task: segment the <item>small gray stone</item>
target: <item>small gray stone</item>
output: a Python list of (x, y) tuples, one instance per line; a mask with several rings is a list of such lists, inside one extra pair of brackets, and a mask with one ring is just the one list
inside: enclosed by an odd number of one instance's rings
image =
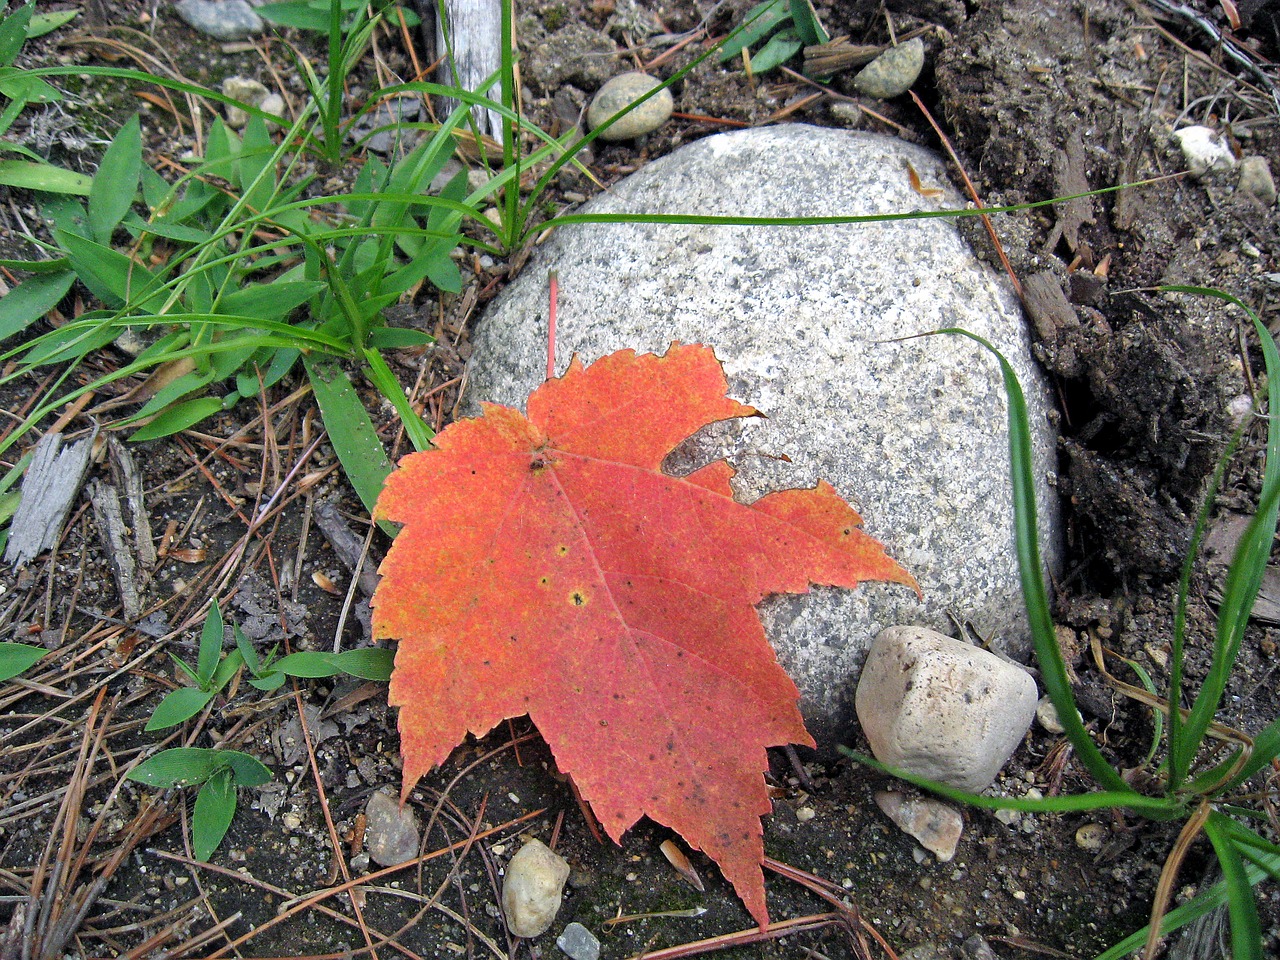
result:
[(585, 927), (581, 923), (574, 922), (567, 925), (556, 941), (557, 947), (573, 960), (598, 960), (601, 948), (599, 940)]
[(874, 754), (881, 762), (964, 790), (979, 791), (988, 786), (1020, 742), (1034, 717), (1037, 701), (1035, 682), (1025, 670), (984, 650), (921, 627), (893, 627), (881, 632), (870, 648), (857, 689), (856, 710)]
[(910, 798), (900, 793), (891, 791), (879, 791), (874, 795), (877, 806), (902, 830), (915, 839), (942, 863), (952, 861), (963, 830), (963, 819), (959, 812), (943, 802), (927, 797)]
[(365, 843), (370, 856), (375, 862), (385, 867), (398, 865), (416, 857), (419, 849), (420, 836), (416, 817), (411, 807), (400, 804), (399, 800), (379, 790), (371, 795), (366, 806), (366, 818)]
[(516, 937), (537, 937), (551, 926), (560, 907), (563, 888), (570, 872), (568, 863), (537, 839), (530, 839), (512, 858), (507, 867), (502, 892), (502, 903), (508, 929)]
[[(627, 107), (659, 85), (661, 81), (644, 73), (630, 72), (612, 78), (600, 88), (591, 102), (588, 112), (588, 126), (593, 131), (617, 112)], [(631, 139), (654, 131), (670, 117), (674, 108), (674, 101), (669, 89), (664, 89), (620, 118), (600, 135), (602, 140), (615, 141)]]
[(1263, 156), (1245, 156), (1240, 162), (1238, 189), (1255, 197), (1267, 206), (1274, 203), (1277, 197), (1277, 189), (1267, 160)]
[(216, 39), (225, 41), (243, 39), (261, 33), (264, 27), (263, 21), (246, 0), (180, 0), (175, 5), (175, 9), (181, 18), (191, 27)]
[(924, 45), (920, 36), (909, 41), (890, 48), (861, 70), (854, 78), (854, 86), (859, 92), (877, 99), (890, 99), (907, 91), (920, 75), (924, 65)]

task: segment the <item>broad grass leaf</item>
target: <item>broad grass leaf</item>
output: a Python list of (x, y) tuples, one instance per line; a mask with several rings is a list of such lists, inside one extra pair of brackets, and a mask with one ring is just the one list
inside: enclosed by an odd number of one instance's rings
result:
[(142, 166), (140, 124), (138, 115), (134, 114), (120, 129), (106, 151), (94, 177), (88, 200), (88, 218), (93, 239), (104, 245), (109, 245), (114, 231), (128, 212), (138, 192), (140, 171)]
[(221, 750), (220, 753), (222, 761), (233, 771), (236, 784), (242, 787), (251, 787), (263, 785), (272, 779), (271, 770), (252, 756), (242, 752), (231, 750)]
[(303, 360), (328, 434), (345, 472), (366, 508), (372, 511), (387, 475), (391, 472), (391, 464), (373, 426), (368, 412), (342, 368), (333, 360), (305, 354)]
[(67, 10), (36, 14), (32, 18), (27, 33), (28, 39), (33, 39), (49, 33), (70, 22), (80, 14), (77, 9)]
[(773, 493), (749, 505), (734, 500), (729, 464), (717, 461), (682, 479), (662, 473), (662, 462), (676, 446), (708, 423), (757, 413), (728, 397), (725, 376), (709, 347), (673, 344), (664, 357), (621, 351), (585, 367), (575, 358), (564, 376), (541, 385), (528, 400), (528, 415), (490, 403), (481, 418), (458, 421), (435, 438), (436, 449), (407, 456), (387, 482), (374, 516), (405, 524), (381, 568), (382, 579), (374, 599), (374, 637), (400, 639), (388, 700), (399, 709), (405, 793), (468, 734), (482, 735), (504, 720), (528, 713), (611, 837), (616, 840), (643, 815), (670, 827), (716, 862), (759, 923), (766, 923), (761, 816), (772, 808), (764, 783), (768, 745), (813, 743), (798, 712), (798, 689), (777, 663), (754, 607), (768, 594), (806, 592), (813, 583), (851, 587), (867, 579), (916, 584), (860, 527), (860, 518), (828, 484)]
[(295, 309), (308, 301), (312, 296), (325, 290), (326, 286), (322, 281), (299, 281), (290, 282), (256, 283), (228, 293), (219, 300), (219, 312), (228, 315), (257, 317), (278, 320), (285, 319)]
[(79, 278), (101, 302), (114, 310), (127, 304), (132, 308), (143, 311), (161, 297), (159, 281), (147, 268), (112, 248), (81, 237), (74, 233), (57, 230), (54, 237), (67, 253), (69, 259)]
[(32, 323), (41, 318), (57, 305), (67, 293), (75, 279), (75, 274), (69, 270), (56, 273), (33, 276), (14, 287), (0, 300), (0, 342), (24, 330)]
[(203, 783), (225, 764), (219, 757), (220, 751), (206, 748), (178, 747), (162, 751), (129, 771), (127, 779), (160, 789), (169, 789)]
[(223, 401), (216, 397), (202, 397), (180, 403), (159, 414), (147, 424), (135, 431), (128, 439), (135, 442), (141, 442), (168, 436), (189, 428), (224, 409)]
[(0, 681), (6, 681), (24, 672), (50, 652), (44, 648), (27, 644), (8, 642), (0, 642)]
[(0, 185), (52, 193), (88, 196), (92, 187), (92, 179), (88, 176), (48, 164), (24, 160), (2, 159), (0, 163)]
[(12, 12), (0, 19), (0, 66), (8, 66), (12, 64), (28, 37), (28, 32), (36, 4), (33, 0), (28, 4), (18, 7)]
[(208, 861), (223, 839), (234, 817), (237, 804), (237, 793), (231, 768), (224, 768), (213, 774), (201, 787), (197, 794), (192, 817), (192, 840), (195, 859), (202, 861)]
[(182, 687), (167, 694), (153, 712), (144, 729), (147, 733), (176, 726), (195, 716), (214, 698), (216, 692), (203, 690), (198, 687)]
[(750, 9), (743, 18), (742, 25), (720, 46), (719, 59), (724, 62), (739, 55), (744, 48), (749, 47), (766, 36), (790, 18), (790, 9), (788, 0), (767, 0)]
[(793, 30), (784, 30), (772, 37), (759, 52), (751, 57), (752, 70), (758, 74), (763, 74), (786, 62), (801, 49), (802, 43)]

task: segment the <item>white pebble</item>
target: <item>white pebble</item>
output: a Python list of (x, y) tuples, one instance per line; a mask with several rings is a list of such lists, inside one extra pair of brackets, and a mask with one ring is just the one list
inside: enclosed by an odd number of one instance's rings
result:
[(508, 929), (515, 937), (538, 937), (551, 926), (561, 905), (563, 888), (570, 872), (568, 863), (537, 839), (530, 839), (512, 858), (507, 868), (502, 891), (502, 903)]
[(1172, 136), (1178, 143), (1184, 155), (1188, 170), (1192, 176), (1198, 179), (1212, 173), (1229, 172), (1235, 168), (1236, 160), (1229, 145), (1213, 130), (1205, 126), (1195, 125), (1175, 131)]

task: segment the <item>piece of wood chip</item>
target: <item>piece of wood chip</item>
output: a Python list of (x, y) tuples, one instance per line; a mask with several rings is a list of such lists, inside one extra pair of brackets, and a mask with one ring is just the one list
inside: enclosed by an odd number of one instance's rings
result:
[(91, 461), (93, 442), (97, 434), (95, 430), (92, 435), (63, 448), (63, 436), (57, 433), (46, 434), (37, 444), (21, 488), (22, 498), (11, 523), (4, 561), (16, 567), (23, 567), (41, 553), (53, 548), (73, 504), (83, 484)]

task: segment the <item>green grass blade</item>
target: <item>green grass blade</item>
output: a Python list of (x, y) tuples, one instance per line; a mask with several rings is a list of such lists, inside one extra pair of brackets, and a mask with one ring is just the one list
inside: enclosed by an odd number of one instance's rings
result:
[(996, 797), (968, 792), (940, 783), (899, 768), (888, 766), (871, 757), (841, 746), (838, 751), (862, 764), (957, 802), (986, 809), (1010, 809), (1036, 813), (1062, 813), (1124, 808), (1139, 812), (1153, 820), (1169, 820), (1183, 813), (1180, 804), (1173, 800), (1139, 794), (1127, 786), (1120, 790), (1097, 791), (1085, 794), (1028, 799)]
[(365, 507), (371, 512), (391, 468), (390, 462), (368, 414), (346, 374), (335, 361), (304, 354), (303, 359), (328, 434), (345, 472)]
[(162, 751), (130, 770), (126, 775), (127, 779), (160, 789), (171, 789), (202, 783), (224, 766), (218, 758), (219, 751), (206, 748), (180, 747)]
[(225, 623), (218, 606), (216, 602), (211, 604), (203, 624), (199, 646), (196, 673), (202, 684), (208, 684), (211, 680), (220, 658), (225, 636)]
[(1268, 377), (1268, 433), (1266, 462), (1258, 512), (1248, 526), (1229, 568), (1220, 609), (1211, 666), (1189, 712), (1178, 741), (1171, 740), (1171, 772), (1188, 769), (1216, 713), (1238, 654), (1245, 630), (1262, 582), (1275, 533), (1280, 504), (1280, 352), (1266, 327), (1251, 308), (1237, 298), (1223, 292), (1206, 288), (1177, 286), (1161, 289), (1210, 296), (1241, 307), (1252, 321), (1262, 349)]
[[(1243, 435), (1246, 424), (1242, 424), (1234, 433), (1216, 466), (1198, 511), (1191, 538), (1181, 570), (1177, 591), (1171, 640), (1168, 703), (1183, 704), (1183, 685), (1187, 615), (1192, 580), (1200, 547), (1208, 527), (1209, 519), (1228, 466)], [(1198, 741), (1191, 740), (1183, 734), (1184, 720), (1180, 710), (1169, 713), (1168, 791), (1179, 790), (1189, 774), (1189, 767), (1198, 748)]]
[(1228, 788), (1233, 788), (1242, 784), (1272, 762), (1280, 753), (1280, 717), (1269, 723), (1264, 729), (1254, 736), (1254, 746), (1249, 758), (1241, 769), (1227, 785)]
[(222, 841), (234, 817), (237, 804), (237, 793), (233, 778), (233, 771), (228, 767), (213, 774), (198, 791), (192, 815), (192, 835), (193, 853), (197, 860), (208, 861)]
[(0, 66), (8, 66), (12, 64), (28, 37), (28, 31), (36, 5), (33, 1), (0, 18)]
[(88, 200), (88, 218), (93, 239), (101, 244), (109, 246), (114, 232), (129, 210), (137, 194), (142, 163), (142, 150), (139, 115), (135, 113), (120, 129), (106, 151), (94, 177)]
[(0, 301), (0, 341), (23, 331), (30, 325), (44, 316), (59, 303), (69, 290), (76, 276), (73, 271), (62, 271), (30, 277), (11, 289)]
[[(1167, 913), (1160, 923), (1161, 934), (1165, 936), (1221, 906), (1227, 901), (1227, 888), (1224, 882), (1219, 882), (1208, 890), (1202, 892), (1191, 901)], [(1094, 960), (1123, 960), (1140, 950), (1145, 944), (1148, 928), (1144, 926), (1097, 956)], [(1246, 863), (1245, 868), (1246, 876), (1250, 883), (1255, 885), (1266, 877), (1266, 872), (1253, 863)]]
[(203, 690), (197, 687), (182, 687), (167, 694), (157, 706), (144, 728), (147, 733), (167, 729), (182, 723), (198, 714), (215, 696), (215, 692)]
[(1133, 794), (1128, 785), (1107, 762), (1084, 727), (1075, 703), (1066, 668), (1051, 617), (1039, 549), (1034, 480), (1034, 466), (1026, 401), (1015, 372), (1003, 355), (988, 341), (963, 329), (950, 328), (934, 332), (963, 336), (975, 341), (996, 357), (1000, 365), (1006, 394), (1015, 528), (1015, 542), (1024, 600), (1043, 685), (1055, 706), (1067, 736), (1081, 761), (1098, 783), (1108, 790)]
[(179, 403), (159, 414), (152, 420), (129, 436), (131, 442), (143, 442), (169, 436), (190, 428), (224, 409), (223, 401), (216, 397), (201, 397)]
[(719, 61), (727, 61), (740, 54), (742, 50), (758, 42), (791, 17), (790, 4), (785, 0), (766, 0), (748, 11), (739, 27), (732, 32), (719, 47)]
[(254, 757), (242, 752), (231, 750), (219, 751), (221, 761), (225, 763), (233, 771), (235, 783), (241, 787), (250, 787), (259, 786), (269, 782), (272, 778), (272, 773), (267, 767)]
[(1262, 932), (1252, 888), (1240, 852), (1222, 822), (1226, 819), (1216, 812), (1212, 812), (1204, 824), (1204, 832), (1214, 847), (1227, 891), (1227, 899), (1230, 922), (1233, 960), (1263, 960)]
[(0, 682), (9, 680), (27, 670), (46, 655), (49, 651), (44, 648), (27, 644), (8, 642), (0, 642)]
[(382, 648), (362, 648), (329, 655), (335, 664), (345, 673), (362, 679), (385, 682), (390, 679), (394, 661), (394, 655), (392, 651)]
[(431, 427), (413, 410), (393, 373), (380, 354), (375, 349), (365, 348), (364, 354), (369, 370), (369, 377), (381, 394), (395, 406), (411, 442), (416, 450), (420, 452), (430, 448), (435, 434)]
[(47, 163), (24, 160), (2, 159), (0, 163), (0, 185), (52, 193), (88, 196), (92, 188), (92, 178)]

